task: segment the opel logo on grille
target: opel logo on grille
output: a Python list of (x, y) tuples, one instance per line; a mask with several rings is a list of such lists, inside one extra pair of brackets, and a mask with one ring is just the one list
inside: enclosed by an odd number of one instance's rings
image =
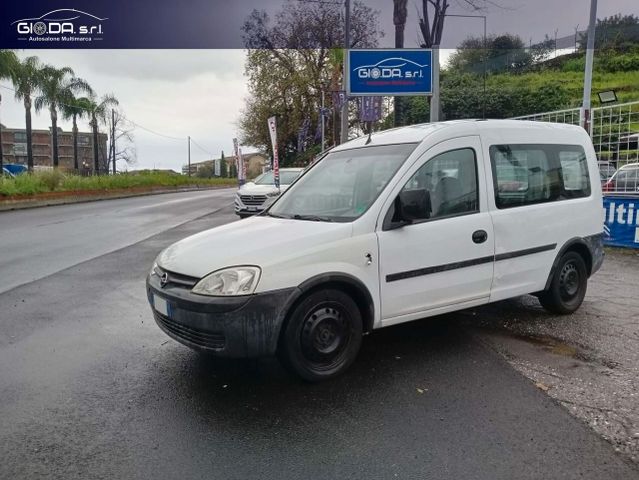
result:
[(169, 278), (168, 273), (165, 272), (160, 278), (160, 285), (162, 288), (165, 287), (168, 282)]

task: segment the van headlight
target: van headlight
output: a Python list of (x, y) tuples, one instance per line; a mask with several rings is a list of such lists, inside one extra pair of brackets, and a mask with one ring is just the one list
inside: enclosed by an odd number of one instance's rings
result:
[(200, 280), (192, 289), (192, 293), (211, 296), (230, 296), (249, 295), (254, 293), (260, 277), (261, 269), (256, 266), (237, 266), (219, 270), (208, 275)]

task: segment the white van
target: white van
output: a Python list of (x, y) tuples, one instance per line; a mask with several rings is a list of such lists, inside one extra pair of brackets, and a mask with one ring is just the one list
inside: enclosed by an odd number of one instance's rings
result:
[(569, 125), (504, 120), (446, 122), (393, 129), (339, 145), (307, 169), (300, 178), (261, 215), (205, 231), (178, 242), (161, 252), (147, 280), (148, 297), (159, 327), (176, 340), (197, 350), (233, 357), (257, 357), (276, 353), (296, 373), (308, 381), (327, 379), (344, 371), (356, 358), (364, 334), (378, 328), (531, 293), (551, 312), (562, 314), (574, 312), (584, 299), (588, 277), (600, 268), (603, 260), (601, 187), (594, 149), (584, 129)]

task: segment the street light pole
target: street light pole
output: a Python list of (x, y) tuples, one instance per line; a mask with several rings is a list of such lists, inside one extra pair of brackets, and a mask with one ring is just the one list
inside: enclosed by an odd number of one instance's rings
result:
[(580, 118), (580, 123), (585, 130), (589, 132), (590, 131), (591, 113), (591, 101), (592, 75), (594, 55), (595, 36), (595, 32), (597, 12), (597, 0), (591, 0), (589, 25), (588, 30), (585, 69), (583, 99)]
[(483, 53), (482, 57), (483, 73), (483, 88), (482, 111), (482, 118), (485, 119), (486, 117), (486, 103), (487, 81), (487, 51), (487, 16), (483, 15), (474, 15), (452, 14), (446, 14), (445, 17), (473, 18), (479, 18), (483, 19)]
[(190, 150), (191, 141), (190, 136), (187, 137), (188, 141), (188, 175), (190, 178), (191, 174), (191, 148)]
[(343, 104), (341, 110), (341, 143), (348, 141), (348, 97), (346, 93), (347, 87), (348, 67), (347, 63), (348, 57), (348, 51), (350, 47), (350, 0), (345, 0), (345, 14), (344, 37), (344, 47), (343, 70), (343, 77), (342, 88), (344, 91), (344, 95)]

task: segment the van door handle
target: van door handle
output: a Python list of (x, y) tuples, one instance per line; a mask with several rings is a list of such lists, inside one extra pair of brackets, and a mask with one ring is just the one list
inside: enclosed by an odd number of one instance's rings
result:
[(476, 230), (472, 235), (472, 239), (474, 243), (479, 244), (484, 242), (487, 240), (488, 236), (487, 232), (484, 230)]

